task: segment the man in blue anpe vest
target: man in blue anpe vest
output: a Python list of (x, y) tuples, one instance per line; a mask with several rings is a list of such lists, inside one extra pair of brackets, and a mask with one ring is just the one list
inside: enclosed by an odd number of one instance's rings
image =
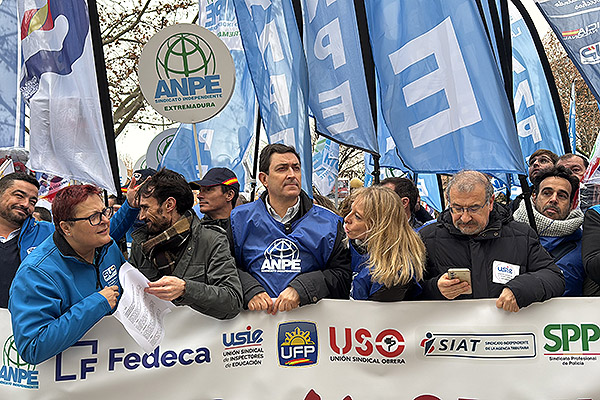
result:
[(272, 144), (265, 147), (261, 153), (259, 163), (259, 179), (267, 190), (257, 201), (236, 208), (232, 211), (229, 237), (232, 242), (244, 293), (244, 304), (250, 311), (264, 310), (274, 315), (279, 311), (288, 311), (302, 305), (314, 303), (323, 298), (348, 299), (351, 280), (350, 254), (344, 239), (343, 220), (331, 211), (313, 204), (312, 200), (301, 188), (300, 157), (293, 147), (280, 144)]

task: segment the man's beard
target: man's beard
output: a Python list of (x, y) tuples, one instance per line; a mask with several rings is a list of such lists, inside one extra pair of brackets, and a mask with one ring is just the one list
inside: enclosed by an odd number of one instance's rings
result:
[[(4, 208), (0, 208), (0, 216), (7, 221), (16, 225), (21, 226), (23, 223), (30, 215), (28, 210), (18, 206), (14, 206), (8, 209)], [(25, 212), (25, 217), (12, 210), (19, 209)]]

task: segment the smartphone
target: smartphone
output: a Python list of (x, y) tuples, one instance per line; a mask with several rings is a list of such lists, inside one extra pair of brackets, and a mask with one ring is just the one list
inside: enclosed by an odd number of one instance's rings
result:
[[(467, 268), (451, 268), (447, 271), (449, 279), (458, 279), (462, 282), (468, 282), (470, 286), (471, 284), (471, 271)], [(466, 294), (472, 294), (472, 288), (467, 292), (464, 293)]]

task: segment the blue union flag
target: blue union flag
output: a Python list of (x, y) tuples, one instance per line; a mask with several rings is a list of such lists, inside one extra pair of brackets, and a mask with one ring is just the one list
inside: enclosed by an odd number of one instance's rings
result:
[(417, 173), (457, 172), (462, 169), (476, 169), (486, 171), (525, 173), (525, 167), (509, 103), (475, 2), (468, 0), (371, 0), (366, 3), (367, 16), (374, 59), (381, 87), (382, 109), (385, 122), (407, 167)]

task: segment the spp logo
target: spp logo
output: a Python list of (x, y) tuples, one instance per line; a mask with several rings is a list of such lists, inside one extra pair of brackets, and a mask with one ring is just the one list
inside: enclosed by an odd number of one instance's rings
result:
[(381, 331), (375, 335), (365, 328), (360, 328), (352, 333), (352, 328), (344, 327), (343, 339), (338, 341), (337, 327), (329, 327), (329, 341), (330, 347), (336, 354), (343, 355), (348, 354), (352, 349), (361, 356), (366, 357), (373, 355), (375, 351), (380, 355), (387, 358), (392, 358), (397, 357), (402, 354), (405, 348), (405, 341), (403, 335), (397, 330), (388, 328)]
[(584, 47), (580, 49), (580, 59), (583, 64), (595, 64), (600, 63), (600, 42)]
[(600, 339), (600, 328), (595, 324), (583, 324), (579, 325), (573, 324), (549, 324), (544, 329), (544, 335), (547, 341), (543, 348), (548, 352), (544, 355), (550, 355), (563, 354), (567, 352), (575, 351), (579, 353), (583, 351), (583, 355), (590, 351), (590, 345)]
[(307, 366), (316, 364), (318, 360), (318, 336), (316, 324), (314, 322), (300, 321), (281, 323), (278, 329), (278, 355), (280, 366), (288, 367)]
[(273, 241), (264, 252), (264, 260), (261, 268), (261, 272), (274, 272), (297, 273), (301, 272), (301, 260), (299, 257), (299, 250), (296, 244), (291, 240), (284, 238), (280, 238)]

